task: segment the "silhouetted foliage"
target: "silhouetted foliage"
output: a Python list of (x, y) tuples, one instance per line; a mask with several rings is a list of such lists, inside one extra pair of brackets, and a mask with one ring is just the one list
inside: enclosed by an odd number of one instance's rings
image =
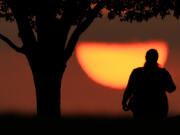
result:
[[(54, 0), (50, 1), (30, 0), (0, 0), (0, 17), (5, 19), (7, 21), (15, 21), (18, 27), (19, 32), (19, 36), (23, 44), (22, 47), (16, 45), (4, 35), (0, 34), (0, 38), (6, 42), (11, 47), (18, 52), (23, 53), (27, 58), (31, 67), (34, 79), (37, 97), (37, 107), (39, 115), (57, 115), (61, 112), (59, 107), (60, 103), (60, 93), (59, 91), (63, 74), (68, 60), (71, 56), (81, 34), (88, 28), (95, 18), (105, 16), (107, 15), (109, 19), (114, 19), (117, 15), (120, 19), (120, 21), (125, 21), (129, 22), (136, 21), (140, 22), (159, 15), (163, 18), (172, 13), (177, 18), (179, 18), (180, 12), (180, 4), (179, 0)], [(69, 39), (67, 40), (72, 25), (76, 27)]]

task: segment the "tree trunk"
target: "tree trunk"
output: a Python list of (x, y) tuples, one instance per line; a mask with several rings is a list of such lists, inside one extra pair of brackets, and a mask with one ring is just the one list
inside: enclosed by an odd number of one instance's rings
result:
[[(47, 57), (46, 59), (47, 55), (45, 57), (39, 56), (41, 54), (33, 56), (34, 55), (29, 55), (27, 56), (32, 72), (34, 78), (34, 82), (36, 90), (37, 116), (40, 117), (60, 117), (61, 113), (60, 108), (61, 95), (60, 97), (61, 86), (61, 82), (62, 78), (65, 68), (64, 64), (60, 64), (56, 65), (54, 61), (50, 56), (48, 61)], [(57, 67), (59, 67), (58, 71), (57, 68)]]
[(37, 41), (35, 46), (33, 49), (26, 53), (26, 56), (29, 62), (32, 72), (34, 78), (34, 82), (36, 90), (37, 108), (37, 115), (41, 117), (59, 117), (60, 115), (60, 96), (61, 82), (63, 74), (65, 69), (64, 54), (64, 49), (67, 37), (68, 32), (69, 31), (64, 29), (64, 24), (59, 22), (56, 18), (56, 12), (54, 12), (54, 8), (49, 5), (42, 6), (42, 9), (38, 12), (36, 17), (37, 33)]

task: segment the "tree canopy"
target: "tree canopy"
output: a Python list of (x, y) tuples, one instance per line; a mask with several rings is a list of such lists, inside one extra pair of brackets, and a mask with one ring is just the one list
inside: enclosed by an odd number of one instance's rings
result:
[(48, 1), (50, 0), (39, 2), (35, 0), (0, 0), (0, 18), (4, 18), (8, 21), (12, 21), (15, 19), (13, 14), (12, 7), (12, 6), (15, 7), (20, 8), (22, 12), (26, 12), (26, 13), (28, 17), (31, 22), (32, 26), (35, 26), (36, 15), (40, 12), (45, 12), (45, 10), (50, 11), (48, 12), (53, 12), (54, 16), (59, 20), (63, 18), (61, 17), (66, 14), (73, 25), (77, 25), (83, 22), (94, 9), (98, 10), (96, 16), (99, 17), (103, 16), (102, 10), (100, 9), (106, 9), (106, 13), (108, 14), (109, 19), (113, 19), (114, 17), (119, 16), (120, 20), (123, 21), (141, 21), (145, 20), (147, 21), (151, 17), (160, 15), (163, 18), (167, 15), (173, 14), (176, 18), (179, 18), (180, 12), (180, 1), (178, 0), (58, 0)]
[[(79, 37), (89, 26), (95, 18), (100, 17), (107, 15), (108, 19), (114, 19), (115, 17), (119, 17), (120, 21), (132, 22), (135, 21), (141, 22), (144, 21), (148, 21), (150, 18), (160, 16), (163, 18), (168, 15), (173, 15), (178, 19), (180, 15), (180, 0), (55, 0), (51, 1), (47, 0), (46, 1), (28, 0), (0, 0), (0, 18), (4, 18), (8, 21), (15, 21), (16, 19), (18, 25), (20, 19), (27, 23), (26, 26), (28, 25), (29, 29), (35, 30), (37, 34), (37, 38), (39, 36), (38, 32), (38, 20), (38, 16), (44, 16), (44, 20), (47, 21), (53, 18), (57, 22), (57, 26), (60, 25), (64, 27), (63, 31), (67, 31), (63, 34), (66, 36), (70, 30), (71, 26), (75, 26), (77, 28), (72, 36), (76, 37), (76, 42), (75, 40), (71, 41), (70, 39), (69, 43), (75, 43), (69, 47), (66, 45), (63, 47), (67, 46), (67, 54), (66, 61), (68, 60), (72, 53)], [(23, 34), (20, 29), (20, 36), (24, 35)], [(21, 38), (23, 41), (22, 37)]]

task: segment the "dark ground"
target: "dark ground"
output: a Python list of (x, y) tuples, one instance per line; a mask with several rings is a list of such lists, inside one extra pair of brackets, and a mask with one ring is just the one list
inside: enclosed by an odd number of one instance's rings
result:
[(2, 130), (6, 129), (6, 132), (11, 132), (15, 133), (17, 131), (24, 131), (23, 134), (30, 133), (32, 134), (34, 130), (39, 130), (41, 134), (49, 132), (51, 134), (50, 135), (55, 133), (56, 132), (62, 133), (60, 132), (62, 132), (67, 134), (80, 132), (86, 135), (90, 133), (91, 132), (95, 132), (92, 134), (97, 134), (96, 131), (97, 131), (101, 134), (106, 133), (107, 134), (110, 130), (110, 134), (115, 131), (117, 133), (134, 134), (136, 133), (145, 134), (149, 133), (154, 134), (171, 134), (171, 135), (180, 133), (180, 116), (172, 117), (169, 118), (165, 120), (136, 120), (127, 118), (115, 117), (117, 118), (97, 117), (76, 116), (68, 117), (64, 117), (60, 119), (46, 118), (38, 118), (34, 116), (27, 116), (11, 114), (3, 114), (1, 115), (0, 116), (0, 129)]

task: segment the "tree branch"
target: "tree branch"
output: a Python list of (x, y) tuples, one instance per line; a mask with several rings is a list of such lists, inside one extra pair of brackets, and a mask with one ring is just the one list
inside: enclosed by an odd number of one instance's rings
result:
[(0, 39), (7, 43), (9, 46), (17, 52), (22, 53), (24, 53), (22, 48), (21, 48), (16, 45), (9, 39), (5, 36), (1, 34), (0, 35)]
[(21, 1), (8, 0), (8, 4), (11, 9), (13, 14), (16, 21), (19, 32), (19, 37), (20, 37), (23, 44), (23, 47), (24, 53), (31, 52), (33, 49), (36, 43), (36, 39), (31, 26), (30, 27), (30, 22), (28, 16), (28, 10), (25, 5), (24, 7)]
[(104, 6), (106, 4), (102, 1), (99, 3), (98, 3), (87, 17), (87, 19), (79, 25), (77, 27), (74, 31), (70, 38), (66, 48), (65, 51), (65, 63), (67, 62), (70, 57), (71, 57), (76, 45), (79, 38), (82, 33), (87, 29), (97, 16), (97, 15)]

